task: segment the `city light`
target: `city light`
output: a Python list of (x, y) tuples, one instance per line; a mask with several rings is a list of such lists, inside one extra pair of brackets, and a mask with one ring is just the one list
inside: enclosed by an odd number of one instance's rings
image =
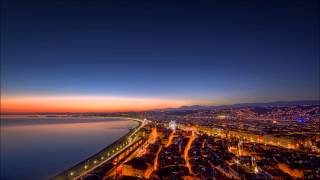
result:
[(171, 130), (175, 130), (176, 129), (176, 125), (175, 121), (170, 121), (169, 123), (169, 127)]
[(158, 1), (58, 0), (4, 0), (1, 16), (1, 30), (0, 93), (1, 166), (0, 180), (30, 179), (71, 180), (124, 180), (128, 179), (159, 180), (204, 180), (208, 179), (261, 180), (320, 179), (320, 35), (320, 0), (287, 0), (253, 1), (235, 0), (231, 1), (215, 0), (193, 1)]
[[(296, 178), (300, 178), (304, 176), (304, 170), (291, 168), (297, 163), (303, 164), (312, 162), (319, 150), (311, 139), (301, 138), (307, 135), (301, 136), (296, 134), (301, 131), (308, 132), (308, 135), (319, 133), (313, 129), (314, 124), (304, 123), (304, 126), (298, 126), (300, 122), (295, 121), (296, 118), (290, 116), (293, 120), (270, 119), (270, 113), (265, 115), (267, 120), (243, 120), (237, 115), (240, 110), (242, 119), (245, 115), (253, 119), (255, 113), (246, 109), (245, 114), (242, 109), (234, 109), (228, 113), (224, 112), (226, 118), (222, 119), (209, 114), (219, 114), (220, 110), (206, 111), (201, 119), (198, 118), (201, 111), (192, 115), (189, 114), (177, 116), (168, 121), (165, 116), (163, 121), (159, 116), (154, 116), (155, 122), (151, 121), (147, 124), (141, 122), (139, 132), (133, 129), (131, 134), (121, 142), (109, 148), (107, 155), (115, 157), (110, 160), (103, 163), (111, 163), (113, 167), (117, 167), (116, 174), (119, 176), (129, 176), (149, 178), (155, 175), (165, 177), (180, 177), (179, 173), (182, 172), (185, 176), (205, 178), (202, 174), (206, 174), (214, 173), (210, 176), (215, 176), (214, 172), (219, 172), (223, 178), (239, 179), (243, 173), (252, 178), (257, 177), (264, 176), (272, 179), (272, 173), (278, 171), (284, 172), (290, 176)], [(85, 173), (101, 173), (84, 165)], [(315, 109), (311, 106), (310, 108), (304, 107), (304, 116), (306, 116)], [(265, 163), (270, 163), (269, 167), (261, 166), (257, 162), (262, 160)], [(273, 158), (277, 159), (279, 162), (274, 164), (273, 160), (268, 159), (269, 154), (273, 154)], [(115, 177), (111, 170), (109, 174), (104, 174), (105, 177), (110, 178)], [(167, 172), (167, 167), (177, 167), (169, 170), (169, 176), (160, 173)], [(296, 138), (287, 138), (289, 130), (296, 133), (289, 134)], [(142, 164), (145, 169), (141, 170), (140, 167), (136, 167), (135, 163)], [(308, 116), (309, 120), (313, 118), (313, 113)], [(98, 160), (94, 159), (93, 164), (98, 164)], [(286, 159), (286, 162), (279, 163), (281, 159)], [(104, 156), (98, 156), (97, 158), (104, 160)], [(278, 110), (271, 116), (276, 117)], [(128, 139), (132, 139), (130, 145), (128, 145)], [(307, 171), (315, 173), (311, 168)], [(277, 136), (271, 133), (277, 131)], [(270, 133), (268, 127), (273, 128)], [(296, 126), (287, 126), (292, 123)], [(291, 107), (287, 112), (293, 111)], [(256, 117), (263, 118), (261, 114)], [(293, 154), (294, 156), (289, 156), (286, 154)], [(179, 121), (179, 126), (175, 123)], [(76, 171), (74, 169), (68, 173)], [(147, 161), (146, 162), (146, 158), (151, 158)], [(255, 160), (257, 156), (259, 160)], [(196, 122), (199, 124), (193, 125)], [(269, 172), (270, 169), (274, 170)]]

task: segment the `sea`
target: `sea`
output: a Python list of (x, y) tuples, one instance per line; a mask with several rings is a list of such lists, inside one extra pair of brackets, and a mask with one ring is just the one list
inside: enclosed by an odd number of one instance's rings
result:
[(133, 128), (138, 126), (138, 122), (129, 119), (121, 118), (91, 117), (54, 116), (6, 115), (1, 117), (1, 180), (15, 180), (19, 179), (30, 180), (42, 180), (47, 179), (72, 166), (98, 152), (127, 133)]

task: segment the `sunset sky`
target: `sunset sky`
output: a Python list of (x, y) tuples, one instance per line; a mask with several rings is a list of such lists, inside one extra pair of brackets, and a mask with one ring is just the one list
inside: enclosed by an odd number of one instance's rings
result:
[(201, 0), (196, 3), (168, 1), (160, 1), (152, 3), (148, 1), (101, 1), (97, 0), (87, 1), (81, 0), (73, 1), (12, 0), (3, 2), (5, 6), (2, 30), (1, 77), (1, 110), (13, 112), (94, 111), (112, 111), (139, 110), (195, 104), (213, 105), (246, 102), (260, 102), (302, 100), (319, 100), (319, 18), (317, 9), (319, 5), (316, 0), (301, 1), (295, 0), (271, 1), (237, 1), (233, 2)]
[(17, 97), (6, 97), (1, 99), (2, 109), (5, 112), (108, 112), (131, 111), (138, 111), (155, 109), (159, 108), (178, 107), (187, 104), (187, 102), (180, 101), (176, 100), (154, 99), (148, 98), (132, 98), (114, 97), (92, 96), (32, 96), (24, 97), (21, 96)]

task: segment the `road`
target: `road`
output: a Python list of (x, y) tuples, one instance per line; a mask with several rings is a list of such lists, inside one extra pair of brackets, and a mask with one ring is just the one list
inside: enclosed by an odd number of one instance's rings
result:
[(140, 119), (132, 118), (127, 118), (131, 120), (138, 121), (139, 125), (133, 130), (132, 130), (126, 135), (122, 137), (118, 140), (101, 151), (81, 162), (70, 168), (51, 178), (49, 178), (55, 180), (76, 179), (80, 178), (85, 175), (89, 173), (94, 169), (105, 163), (111, 159), (136, 142), (138, 136), (135, 136), (138, 131), (146, 124), (146, 121)]
[[(132, 119), (140, 122), (140, 124), (131, 134), (128, 138), (129, 139), (129, 143), (125, 146), (116, 147), (118, 148), (116, 149), (120, 148), (119, 150), (114, 152), (114, 154), (113, 154), (107, 158), (105, 160), (101, 161), (87, 170), (86, 170), (79, 175), (75, 177), (71, 178), (74, 179), (78, 179), (85, 175), (90, 173), (93, 170), (101, 165), (105, 163), (119, 154), (129, 147), (133, 144), (135, 143), (136, 138), (135, 136), (133, 140), (132, 137), (132, 136), (136, 134), (145, 124), (143, 120), (137, 119)], [(70, 173), (72, 173), (71, 171)]]

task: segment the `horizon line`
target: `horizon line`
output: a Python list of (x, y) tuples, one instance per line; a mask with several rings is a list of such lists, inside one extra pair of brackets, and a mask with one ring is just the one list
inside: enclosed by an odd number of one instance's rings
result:
[[(188, 105), (182, 105), (178, 107), (169, 107), (161, 108), (133, 110), (115, 110), (95, 111), (34, 111), (30, 112), (26, 111), (25, 112), (21, 111), (2, 111), (1, 109), (0, 115), (13, 115), (42, 114), (84, 114), (103, 113), (129, 113), (134, 112), (155, 111), (159, 111), (169, 109), (179, 109), (183, 107), (191, 107), (195, 106), (208, 107), (217, 107), (226, 106), (226, 108), (229, 106), (242, 105), (249, 104), (247, 105), (254, 104), (263, 104), (280, 103), (309, 102), (318, 102), (315, 104), (311, 104), (314, 105), (320, 105), (320, 99), (312, 99), (308, 100), (291, 100), (293, 101), (287, 100), (270, 101), (244, 102), (227, 104), (209, 105), (194, 104)], [(306, 105), (304, 104), (299, 104), (302, 105)]]

